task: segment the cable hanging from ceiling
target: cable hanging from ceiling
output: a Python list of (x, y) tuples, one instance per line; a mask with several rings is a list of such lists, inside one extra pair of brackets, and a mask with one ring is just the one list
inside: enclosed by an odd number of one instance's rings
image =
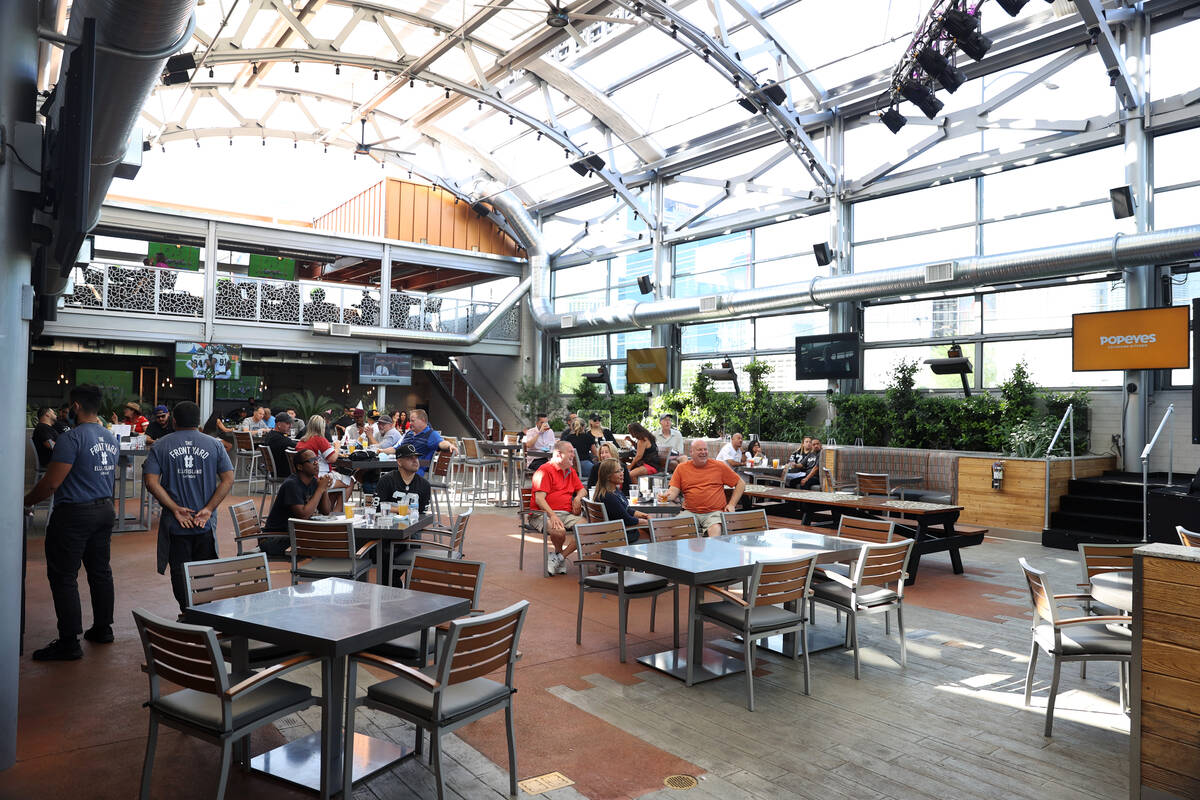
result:
[[(953, 94), (967, 79), (967, 75), (955, 65), (959, 51), (975, 61), (981, 61), (992, 46), (992, 40), (981, 32), (981, 10), (986, 0), (971, 3), (967, 0), (935, 0), (913, 37), (893, 72), (887, 96), (888, 108), (879, 115), (882, 122), (895, 134), (907, 123), (907, 118), (898, 110), (902, 99), (911, 102), (929, 119), (934, 119), (945, 105), (936, 96), (937, 86)], [(1029, 0), (995, 0), (1009, 16), (1016, 16)]]

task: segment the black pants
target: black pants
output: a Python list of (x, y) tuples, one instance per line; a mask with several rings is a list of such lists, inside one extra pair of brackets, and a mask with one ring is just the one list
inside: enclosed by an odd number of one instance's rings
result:
[(187, 590), (184, 566), (187, 562), (209, 560), (218, 558), (214, 533), (210, 530), (196, 535), (169, 535), (170, 544), (168, 558), (173, 593), (182, 613), (191, 604)]
[(70, 640), (82, 633), (82, 616), (77, 577), (81, 564), (86, 570), (95, 627), (112, 626), (115, 590), (110, 563), (110, 542), (116, 515), (110, 498), (84, 503), (56, 503), (48, 523), (44, 546), (47, 566), (47, 575), (52, 594), (60, 639)]

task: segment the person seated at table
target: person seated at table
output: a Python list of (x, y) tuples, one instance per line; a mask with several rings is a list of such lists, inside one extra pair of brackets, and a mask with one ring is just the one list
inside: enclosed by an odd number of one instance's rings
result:
[(402, 433), (395, 428), (393, 415), (389, 412), (384, 412), (376, 424), (377, 435), (374, 449), (381, 454), (395, 454), (401, 442)]
[(328, 491), (333, 482), (329, 474), (318, 476), (321, 458), (314, 451), (297, 451), (293, 459), (286, 459), (290, 473), (280, 486), (267, 518), (262, 527), (263, 532), (282, 532), (282, 537), (263, 538), (259, 540), (260, 549), (269, 556), (283, 556), (289, 549), (288, 518), (309, 519), (317, 513), (330, 514), (330, 499)]
[(548, 422), (548, 417), (546, 413), (538, 413), (534, 426), (525, 431), (523, 443), (527, 458), (527, 469), (536, 470), (550, 460), (555, 441), (555, 436)]
[(278, 478), (283, 479), (292, 474), (291, 459), (287, 452), (295, 443), (290, 436), (294, 421), (293, 417), (287, 413), (281, 413), (275, 417), (275, 427), (263, 437), (262, 444), (268, 446), (272, 454), (276, 474)]
[(411, 444), (401, 444), (396, 452), (397, 469), (386, 472), (379, 478), (375, 493), (380, 502), (405, 505), (423, 515), (430, 513), (432, 496), (431, 485), (419, 472), (420, 467), (418, 450)]
[(734, 469), (740, 468), (743, 464), (742, 446), (744, 441), (744, 435), (740, 433), (734, 433), (731, 437), (729, 442), (725, 443), (718, 453), (716, 460), (724, 463)]
[(55, 429), (54, 425), (57, 415), (53, 408), (43, 406), (37, 409), (37, 423), (33, 430), (31, 437), (38, 460), (38, 466), (43, 469), (48, 467), (58, 433)]
[(111, 416), (111, 421), (115, 424), (126, 424), (131, 426), (131, 434), (144, 434), (149, 423), (147, 418), (141, 414), (140, 405), (136, 402), (131, 401), (122, 408), (122, 416), (119, 421), (115, 411)]
[(568, 434), (572, 432), (575, 423), (579, 418), (578, 414), (573, 411), (567, 413), (567, 415), (563, 430), (559, 436), (560, 439), (565, 439)]
[(171, 423), (169, 409), (164, 405), (157, 405), (154, 410), (154, 419), (149, 422), (146, 429), (147, 445), (151, 445), (159, 439), (174, 431), (174, 429)]
[(579, 458), (580, 478), (586, 480), (590, 478), (599, 462), (593, 456), (592, 447), (593, 439), (582, 419), (576, 416), (563, 436), (561, 440), (570, 442), (574, 448)]
[(304, 435), (305, 423), (299, 418), (295, 408), (289, 408), (284, 410), (292, 419), (290, 434), (293, 438), (298, 438)]
[(745, 462), (746, 466), (762, 466), (766, 464), (766, 457), (760, 441), (755, 439), (750, 442), (747, 448), (745, 455)]
[(411, 428), (408, 412), (404, 410), (400, 410), (397, 415), (395, 424), (397, 429), (403, 434)]
[(655, 438), (647, 429), (635, 421), (627, 426), (627, 431), (634, 439), (636, 451), (629, 464), (629, 474), (635, 481), (643, 476), (655, 475), (658, 471), (659, 454)]
[(374, 437), (374, 431), (368, 432), (369, 424), (365, 421), (365, 410), (356, 408), (352, 412), (352, 422), (343, 427), (337, 428), (342, 432), (338, 440), (344, 445), (354, 442), (360, 445), (364, 436), (369, 444)]
[(567, 532), (586, 519), (581, 515), (582, 501), (586, 492), (574, 467), (575, 455), (574, 447), (568, 442), (558, 442), (554, 446), (549, 460), (534, 473), (531, 494), (530, 509), (546, 512), (539, 517), (535, 515), (533, 524), (542, 525), (555, 550), (548, 555), (546, 569), (548, 575), (566, 574), (566, 557), (576, 550), (575, 540), (567, 538)]
[(660, 418), (660, 432), (655, 434), (657, 444), (667, 456), (669, 465), (673, 466), (680, 461), (684, 450), (683, 438), (679, 430), (673, 427), (674, 417), (670, 414), (663, 414)]
[(820, 464), (821, 444), (819, 439), (815, 437), (805, 437), (802, 448), (806, 442), (809, 448), (798, 458), (793, 454), (794, 463), (787, 474), (787, 488), (796, 488), (808, 490), (819, 491), (821, 487), (820, 476)]
[(234, 445), (233, 438), (233, 433), (235, 429), (225, 425), (215, 410), (201, 428), (202, 432), (221, 441), (228, 453), (232, 453)]
[(320, 415), (313, 415), (307, 423), (305, 436), (296, 444), (295, 448), (298, 452), (305, 451), (311, 451), (319, 457), (318, 466), (320, 476), (330, 475), (332, 483), (330, 489), (344, 488), (346, 495), (353, 490), (354, 482), (353, 478), (330, 469), (337, 459), (337, 450), (325, 437), (325, 419)]
[[(691, 516), (696, 520), (702, 535), (718, 536), (722, 533), (721, 512), (734, 512), (745, 489), (745, 482), (723, 461), (709, 459), (708, 443), (702, 439), (697, 439), (692, 442), (690, 450), (691, 459), (678, 465), (672, 475), (666, 503), (674, 503), (682, 494), (684, 511), (678, 516)], [(726, 501), (725, 486), (733, 487), (732, 496)]]
[[(427, 412), (419, 407), (411, 410), (409, 417), (410, 427), (408, 431), (403, 433), (399, 444), (411, 444), (416, 448), (420, 460), (428, 464), (437, 454), (441, 450), (449, 451), (452, 456), (458, 454), (458, 449), (449, 442), (443, 439), (440, 433), (430, 426)], [(423, 477), (426, 473), (428, 466), (423, 465), (418, 471)], [(381, 416), (380, 422), (384, 421)]]
[(627, 540), (630, 544), (636, 543), (640, 537), (638, 527), (644, 527), (650, 515), (632, 509), (624, 490), (624, 474), (628, 472), (617, 459), (608, 458), (602, 461), (597, 469), (598, 476), (592, 496), (593, 501), (603, 503), (610, 521), (620, 520), (625, 524)]
[(251, 415), (242, 421), (240, 429), (244, 431), (248, 431), (267, 430), (269, 426), (266, 420), (267, 413), (267, 409), (262, 406), (256, 405)]
[(606, 442), (599, 448), (600, 458), (597, 462), (597, 469), (593, 470), (587, 481), (587, 489), (590, 493), (598, 482), (598, 465), (608, 459), (616, 459), (622, 466), (622, 481), (627, 493), (634, 484), (627, 465), (621, 460), (619, 448), (615, 442)]

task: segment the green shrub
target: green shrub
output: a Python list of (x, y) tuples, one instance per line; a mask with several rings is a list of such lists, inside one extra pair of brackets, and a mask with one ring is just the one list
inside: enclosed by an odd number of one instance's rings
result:
[(518, 382), (516, 389), (516, 398), (521, 407), (524, 417), (522, 425), (531, 424), (538, 413), (545, 413), (552, 417), (560, 419), (564, 416), (562, 412), (562, 403), (556, 385), (551, 382), (543, 382), (523, 377)]
[(887, 446), (890, 441), (888, 422), (887, 402), (884, 396), (876, 394), (846, 394), (830, 393), (827, 399), (837, 412), (836, 417), (828, 434), (841, 444), (851, 444), (861, 437), (865, 446)]

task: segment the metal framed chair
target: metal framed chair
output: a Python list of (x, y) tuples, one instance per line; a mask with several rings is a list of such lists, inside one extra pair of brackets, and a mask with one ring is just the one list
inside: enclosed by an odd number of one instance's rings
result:
[[(1117, 571), (1131, 571), (1133, 567), (1133, 551), (1142, 544), (1101, 544), (1079, 543), (1078, 547), (1083, 580), (1076, 586), (1082, 595), (1081, 605), (1085, 614), (1117, 615), (1129, 613), (1132, 609), (1118, 609), (1095, 601), (1091, 595), (1091, 579), (1098, 574)], [(1081, 661), (1080, 666), (1080, 677), (1086, 679), (1086, 661)]]
[(545, 512), (532, 508), (532, 487), (524, 487), (521, 491), (522, 498), (521, 505), (518, 511), (520, 537), (519, 560), (519, 568), (523, 570), (523, 562), (526, 536), (530, 534), (542, 537), (542, 563), (544, 564), (548, 555), (548, 535), (542, 522), (542, 518)]
[[(453, 516), (454, 508), (451, 499), (451, 492), (453, 487), (451, 473), (452, 456), (448, 450), (439, 450), (430, 467), (427, 471), (427, 478), (431, 488), (431, 500), (434, 513), (440, 524), (443, 512), (449, 517)], [(444, 498), (445, 506), (444, 512), (439, 501), (439, 494)]]
[(261, 444), (257, 446), (260, 454), (260, 462), (263, 468), (262, 478), (264, 483), (259, 505), (259, 512), (260, 518), (270, 511), (264, 511), (264, 504), (269, 496), (272, 503), (282, 480), (272, 449), (267, 445)]
[(891, 496), (890, 476), (884, 473), (869, 473), (855, 472), (855, 487), (858, 494), (865, 496)]
[(835, 479), (833, 471), (827, 467), (821, 466), (819, 469), (821, 488), (822, 492), (838, 492), (850, 489), (856, 488), (856, 482), (844, 482), (838, 483)]
[[(247, 741), (251, 732), (278, 719), (318, 703), (307, 686), (281, 679), (282, 675), (321, 659), (309, 656), (297, 656), (235, 683), (226, 666), (213, 628), (170, 622), (138, 607), (133, 613), (146, 659), (145, 669), (149, 677), (149, 729), (140, 790), (141, 800), (149, 798), (152, 771), (160, 723), (218, 746), (222, 752), (216, 800), (223, 800), (235, 745)], [(165, 696), (160, 692), (163, 680), (185, 688)], [(248, 769), (247, 747), (242, 746), (239, 756)]]
[(1176, 530), (1182, 545), (1186, 547), (1200, 547), (1200, 533), (1190, 531), (1181, 526), (1177, 526)]
[(690, 539), (699, 537), (696, 519), (690, 516), (683, 516), (679, 517), (651, 518), (649, 524), (651, 542), (660, 542), (678, 539)]
[(1047, 652), (1053, 662), (1053, 676), (1047, 702), (1044, 736), (1051, 737), (1055, 701), (1059, 686), (1062, 663), (1068, 661), (1118, 661), (1120, 702), (1123, 710), (1127, 708), (1128, 669), (1132, 650), (1132, 631), (1119, 626), (1131, 623), (1132, 617), (1123, 615), (1088, 615), (1065, 618), (1059, 616), (1059, 601), (1080, 601), (1084, 597), (1079, 594), (1053, 594), (1045, 573), (1031, 566), (1023, 557), (1019, 562), (1026, 578), (1033, 610), (1031, 650), (1026, 678), (1024, 703), (1027, 708), (1031, 704), (1032, 686), (1039, 650)]
[(889, 543), (894, 540), (896, 523), (891, 520), (883, 520), (855, 517), (844, 514), (840, 519), (836, 534), (836, 536), (874, 544)]
[[(483, 613), (479, 606), (479, 598), (485, 566), (484, 562), (461, 559), (454, 560), (426, 555), (418, 552), (414, 557), (406, 576), (405, 589), (467, 599), (471, 602), (471, 614)], [(435, 651), (436, 636), (431, 637), (426, 630), (406, 635), (372, 648), (367, 652), (403, 663), (426, 667), (429, 655)], [(436, 630), (443, 631), (448, 629), (446, 625), (440, 625)]]
[(379, 544), (378, 540), (371, 540), (355, 551), (355, 537), (352, 520), (316, 521), (291, 518), (288, 522), (289, 529), (292, 584), (297, 583), (301, 579), (317, 580), (329, 577), (341, 577), (357, 581), (367, 575), (373, 562), (366, 555)]
[(261, 544), (260, 539), (264, 537), (271, 537), (284, 538), (284, 533), (263, 533), (261, 526), (261, 518), (255, 509), (254, 500), (246, 500), (229, 506), (229, 510), (234, 530), (234, 540), (238, 556), (261, 552)]
[(581, 644), (581, 636), (585, 593), (590, 591), (616, 596), (618, 602), (619, 657), (623, 664), (626, 660), (626, 636), (629, 601), (634, 598), (651, 597), (650, 631), (654, 632), (657, 596), (667, 591), (674, 591), (674, 648), (679, 648), (679, 586), (662, 577), (618, 568), (614, 570), (609, 562), (603, 561), (599, 554), (606, 548), (626, 545), (627, 541), (624, 524), (619, 520), (598, 523), (583, 523), (576, 525), (574, 532), (577, 546), (577, 563), (579, 570), (579, 599), (577, 617), (577, 644)]
[[(441, 751), (441, 735), (502, 709), (505, 713), (509, 761), (510, 794), (517, 795), (517, 762), (513, 722), (514, 670), (519, 640), (529, 603), (523, 600), (501, 611), (450, 623), (432, 675), (370, 653), (359, 654), (350, 659), (347, 686), (355, 686), (357, 665), (363, 663), (389, 671), (398, 677), (370, 685), (365, 697), (348, 703), (344, 763), (354, 763), (354, 712), (358, 704), (389, 713), (417, 726), (415, 751), (421, 754), (424, 730), (430, 735), (430, 759), (439, 800), (445, 797)], [(343, 797), (352, 797), (352, 770), (344, 770)], [(506, 670), (503, 682), (484, 677), (503, 666)]]
[[(477, 499), (478, 495), (482, 493), (486, 502), (488, 492), (488, 480), (490, 475), (493, 479), (493, 484), (498, 488), (500, 484), (499, 473), (503, 463), (498, 457), (481, 455), (477, 440), (472, 438), (464, 438), (462, 442), (464, 458), (462, 465), (471, 477), (471, 484), (470, 488), (472, 503)], [(464, 481), (463, 490), (467, 488)]]
[(444, 559), (464, 559), (465, 537), (472, 512), (472, 508), (466, 508), (456, 517), (452, 526), (448, 528), (426, 528), (418, 533), (419, 538), (411, 539), (404, 543), (410, 547), (395, 553), (395, 547), (389, 549), (390, 555), (387, 567), (389, 576), (398, 570), (406, 574), (411, 568), (415, 557), (422, 550), (434, 551)]
[(757, 509), (757, 510), (737, 512), (721, 512), (723, 535), (739, 533), (761, 532), (770, 529), (765, 510)]
[(258, 461), (260, 454), (256, 447), (253, 434), (249, 431), (237, 430), (233, 432), (235, 446), (234, 451), (235, 459), (235, 486), (237, 481), (236, 475), (239, 469), (244, 469), (244, 479), (247, 484), (247, 495), (253, 494), (253, 484), (258, 471)]
[(585, 499), (582, 500), (582, 508), (584, 512), (584, 517), (588, 523), (593, 523), (608, 522), (607, 510), (603, 503)]
[(720, 586), (706, 585), (696, 587), (697, 592), (711, 592), (720, 596), (721, 600), (698, 604), (696, 608), (696, 631), (688, 633), (702, 638), (704, 622), (710, 622), (740, 634), (743, 638), (748, 711), (755, 711), (753, 674), (757, 641), (776, 634), (794, 633), (791, 657), (796, 661), (802, 648), (804, 657), (804, 694), (810, 694), (810, 676), (805, 601), (812, 596), (812, 578), (817, 556), (813, 555), (802, 559), (756, 562), (749, 579), (747, 591), (741, 597)]
[(813, 584), (813, 601), (830, 606), (847, 614), (847, 647), (854, 647), (855, 680), (859, 679), (861, 671), (857, 624), (858, 615), (883, 613), (885, 617), (885, 635), (890, 635), (888, 612), (895, 610), (901, 649), (901, 666), (906, 667), (906, 646), (902, 606), (904, 581), (907, 577), (906, 566), (915, 540), (906, 538), (902, 541), (880, 544), (864, 544), (848, 578), (834, 572), (825, 572), (827, 580)]
[[(270, 571), (266, 554), (256, 553), (247, 555), (211, 560), (189, 562), (184, 565), (186, 588), (189, 598), (189, 605), (195, 606), (221, 599), (268, 591), (271, 589)], [(256, 668), (276, 663), (297, 653), (295, 649), (255, 640), (246, 640), (249, 665)], [(218, 641), (226, 661), (233, 661), (233, 644), (231, 639), (218, 635)]]

